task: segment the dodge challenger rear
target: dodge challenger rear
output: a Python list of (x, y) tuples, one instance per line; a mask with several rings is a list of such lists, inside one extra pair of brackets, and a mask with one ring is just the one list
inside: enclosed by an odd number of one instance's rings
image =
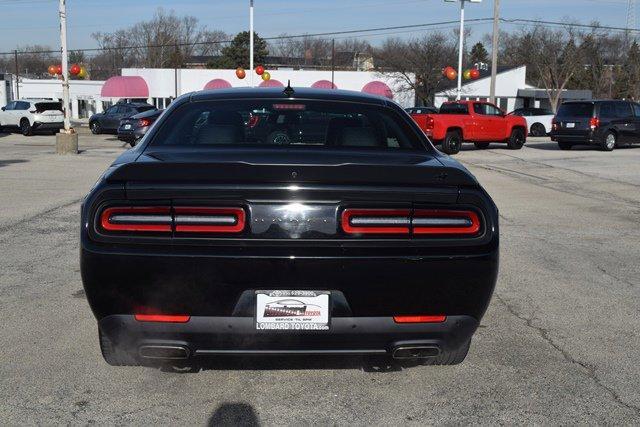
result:
[(498, 211), (490, 198), (467, 169), (437, 151), (402, 108), (385, 99), (353, 92), (262, 88), (223, 90), (190, 94), (177, 99), (135, 149), (125, 152), (104, 174), (83, 202), (81, 233), (81, 270), (86, 295), (98, 323), (99, 341), (104, 358), (111, 365), (194, 363), (219, 355), (385, 355), (398, 359), (417, 359), (429, 364), (461, 363), (492, 295), (498, 271)]

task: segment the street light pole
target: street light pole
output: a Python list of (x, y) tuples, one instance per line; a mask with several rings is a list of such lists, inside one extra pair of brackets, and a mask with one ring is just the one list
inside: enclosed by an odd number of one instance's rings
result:
[(493, 26), (492, 49), (492, 62), (491, 69), (490, 92), (490, 102), (494, 104), (496, 103), (496, 85), (497, 73), (498, 59), (499, 37), (499, 12), (500, 0), (494, 0), (494, 17)]
[(254, 84), (254, 78), (253, 74), (254, 66), (254, 0), (250, 0), (250, 56), (249, 60), (250, 66), (249, 65), (250, 84), (253, 88)]
[(59, 0), (60, 35), (61, 45), (62, 86), (63, 98), (62, 108), (64, 115), (64, 131), (57, 134), (56, 139), (56, 153), (61, 154), (68, 154), (70, 153), (77, 154), (78, 150), (78, 137), (71, 127), (70, 120), (69, 103), (70, 105), (69, 84), (68, 62), (67, 39), (66, 6), (66, 0)]
[(464, 8), (465, 4), (465, 0), (460, 0), (460, 19), (459, 42), (458, 70), (457, 93), (456, 99), (459, 100), (461, 99), (462, 85), (462, 77), (463, 73), (462, 69), (463, 65), (464, 38), (464, 14), (465, 10)]

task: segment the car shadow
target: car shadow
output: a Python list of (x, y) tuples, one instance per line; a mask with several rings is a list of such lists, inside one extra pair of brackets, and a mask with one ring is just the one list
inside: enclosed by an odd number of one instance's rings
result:
[(165, 372), (178, 373), (182, 374), (195, 373), (202, 371), (239, 371), (318, 370), (330, 369), (337, 370), (358, 370), (370, 373), (378, 373), (397, 372), (420, 365), (418, 361), (397, 361), (383, 355), (377, 356), (318, 356), (282, 355), (256, 357), (252, 356), (221, 356), (200, 361), (196, 364), (171, 366), (167, 364), (159, 369)]
[(251, 404), (243, 402), (226, 402), (221, 404), (220, 404), (210, 417), (207, 423), (207, 426), (261, 426), (257, 413)]
[(0, 168), (3, 167), (13, 164), (24, 163), (30, 161), (28, 160), (22, 159), (4, 160), (0, 159)]
[[(553, 142), (541, 142), (539, 143), (527, 143), (526, 146), (527, 147), (540, 150), (557, 151), (561, 151), (557, 143)], [(600, 151), (599, 147), (595, 145), (575, 145), (571, 147), (571, 150), (580, 151)], [(627, 149), (631, 149), (640, 147), (640, 145), (625, 145), (617, 147), (613, 150)]]

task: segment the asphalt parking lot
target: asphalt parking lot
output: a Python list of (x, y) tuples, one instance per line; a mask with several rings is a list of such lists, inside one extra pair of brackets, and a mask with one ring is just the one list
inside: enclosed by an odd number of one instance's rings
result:
[(95, 321), (84, 299), (78, 263), (79, 202), (107, 165), (125, 148), (114, 137), (80, 134), (80, 156), (55, 156), (54, 137), (0, 134), (0, 310), (3, 319), (0, 331), (0, 419), (5, 424), (168, 423), (195, 424), (461, 424), (473, 423), (574, 424), (640, 424), (640, 201), (640, 147), (619, 149), (609, 153), (586, 148), (561, 151), (546, 138), (533, 139), (519, 152), (496, 146), (482, 152), (469, 147), (455, 157), (471, 169), (497, 202), (501, 213), (501, 270), (495, 296), (464, 364), (450, 367), (376, 367), (361, 359), (293, 358), (220, 360), (198, 373), (177, 373), (148, 368), (116, 368), (106, 365), (99, 353)]

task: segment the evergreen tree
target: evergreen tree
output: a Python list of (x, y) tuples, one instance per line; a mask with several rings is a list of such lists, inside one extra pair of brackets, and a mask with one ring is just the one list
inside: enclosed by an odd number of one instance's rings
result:
[[(222, 56), (211, 61), (207, 64), (209, 68), (220, 68), (233, 69), (239, 67), (247, 69), (249, 68), (250, 35), (248, 31), (244, 31), (237, 34), (231, 43), (222, 49)], [(254, 33), (254, 63), (256, 66), (264, 63), (268, 53), (266, 41)]]
[(484, 63), (488, 63), (489, 59), (488, 57), (488, 53), (484, 46), (480, 41), (472, 47), (470, 57), (471, 64)]

